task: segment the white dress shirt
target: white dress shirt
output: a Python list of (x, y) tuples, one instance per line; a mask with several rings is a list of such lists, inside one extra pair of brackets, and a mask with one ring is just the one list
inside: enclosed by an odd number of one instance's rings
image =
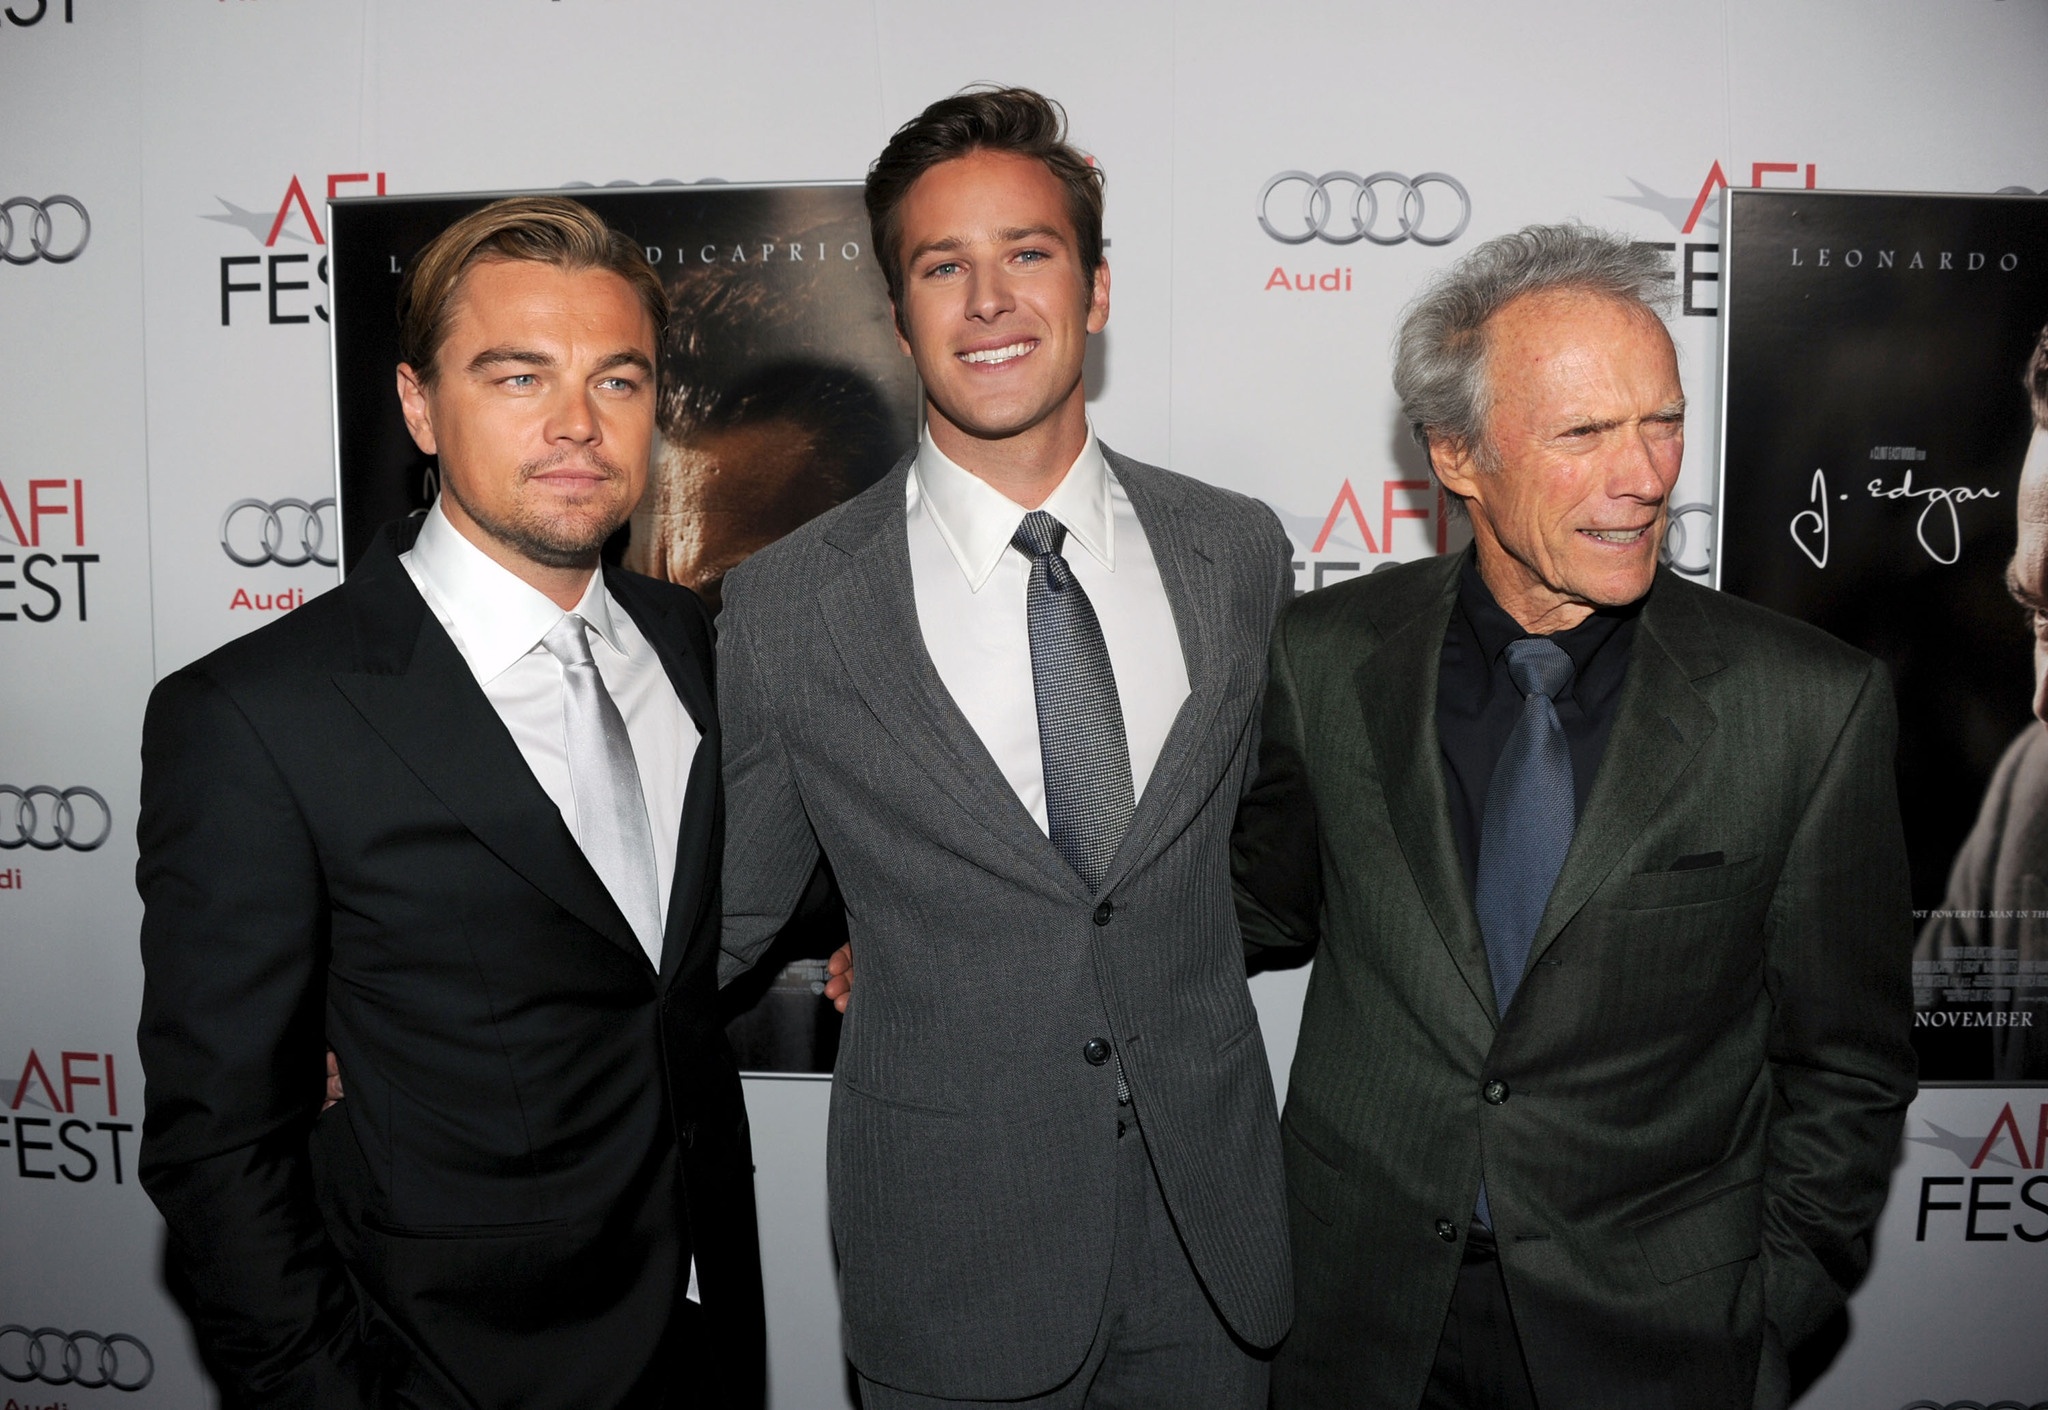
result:
[[(580, 837), (566, 749), (563, 667), (540, 641), (566, 614), (554, 602), (482, 552), (447, 520), (438, 501), (427, 515), (414, 545), (400, 560), (471, 670), (540, 785), (559, 810), (572, 835)], [(592, 657), (625, 722), (634, 753), (654, 846), (660, 914), (665, 920), (689, 772), (701, 737), (651, 644), (606, 589), (599, 570), (573, 611), (586, 622)], [(658, 970), (661, 939), (643, 945)]]
[[(1027, 600), (1031, 561), (1010, 542), (1027, 510), (941, 453), (926, 432), (906, 484), (907, 525), (915, 598), (924, 644), (945, 686), (1040, 829), (1049, 831), (1028, 629)], [(1062, 553), (1094, 608), (1111, 661), (1129, 749), (1134, 798), (1141, 798), (1189, 687), (1177, 627), (1146, 534), (1125, 492), (1106, 463), (1092, 429), (1077, 459), (1041, 507), (1068, 528)]]

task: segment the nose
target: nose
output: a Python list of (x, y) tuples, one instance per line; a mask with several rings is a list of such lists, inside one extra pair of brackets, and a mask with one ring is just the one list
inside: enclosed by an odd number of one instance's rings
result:
[(593, 444), (601, 440), (600, 421), (594, 400), (588, 387), (565, 382), (551, 401), (546, 432), (549, 442), (567, 442), (577, 444)]
[(1631, 499), (1646, 503), (1656, 503), (1668, 496), (1677, 478), (1682, 458), (1682, 438), (1639, 425), (1635, 434), (1622, 437), (1608, 469), (1607, 494), (1614, 499)]
[(1008, 278), (999, 263), (980, 262), (970, 271), (967, 288), (967, 316), (978, 321), (990, 322), (1013, 310), (1015, 303)]

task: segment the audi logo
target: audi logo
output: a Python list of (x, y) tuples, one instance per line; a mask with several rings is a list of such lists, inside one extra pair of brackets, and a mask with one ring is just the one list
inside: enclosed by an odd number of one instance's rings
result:
[[(14, 850), (25, 846), (41, 851), (55, 851), (64, 846), (83, 853), (97, 849), (109, 838), (112, 825), (111, 810), (103, 796), (91, 788), (78, 786), (62, 789), (40, 784), (24, 788), (0, 783), (0, 799), (14, 798), (11, 821), (5, 804), (0, 804), (0, 850)], [(83, 798), (95, 806), (99, 813), (94, 834), (87, 838), (82, 836), (77, 800)], [(37, 800), (46, 798), (52, 806), (46, 811)]]
[[(40, 199), (18, 196), (0, 203), (0, 259), (11, 265), (27, 265), (41, 260), (51, 264), (64, 264), (76, 259), (85, 249), (91, 234), (91, 220), (85, 208), (75, 197), (59, 194)], [(68, 248), (60, 251), (54, 210), (61, 207), (76, 213), (78, 229)], [(17, 239), (25, 240), (28, 253), (22, 253), (17, 247)], [(25, 213), (18, 222), (16, 212)]]
[[(1696, 502), (1671, 506), (1668, 514), (1666, 534), (1660, 549), (1660, 560), (1673, 570), (1697, 576), (1708, 574), (1712, 566), (1712, 527), (1714, 506)], [(1706, 515), (1706, 524), (1700, 531), (1702, 553), (1699, 563), (1684, 562), (1692, 531), (1686, 523), (1687, 517), (1695, 514)]]
[(133, 1393), (149, 1384), (154, 1372), (153, 1356), (145, 1345), (136, 1338), (123, 1332), (105, 1335), (88, 1331), (66, 1332), (53, 1326), (33, 1329), (18, 1324), (0, 1325), (0, 1377), (15, 1383), (39, 1382), (51, 1386), (75, 1385), (85, 1389), (110, 1388)]
[[(1363, 239), (1384, 247), (1410, 240), (1424, 246), (1442, 246), (1454, 242), (1467, 229), (1473, 212), (1468, 192), (1457, 179), (1444, 172), (1429, 172), (1413, 178), (1385, 170), (1363, 177), (1347, 171), (1330, 171), (1319, 176), (1298, 169), (1275, 174), (1260, 190), (1256, 210), (1259, 224), (1273, 240), (1294, 246), (1316, 239), (1341, 247)], [(1460, 216), (1448, 233), (1430, 234), (1422, 229), (1428, 214), (1422, 187), (1441, 187), (1460, 202)], [(1281, 226), (1275, 226), (1271, 201), (1276, 190), (1296, 185), (1304, 188), (1299, 214), (1286, 214), (1288, 202), (1283, 197)], [(1380, 232), (1381, 187), (1392, 187), (1396, 193), (1389, 202), (1398, 230), (1392, 234)]]
[[(336, 499), (329, 497), (310, 502), (290, 497), (269, 503), (255, 498), (238, 499), (224, 512), (219, 532), (221, 546), (229, 559), (246, 568), (271, 564), (290, 568), (312, 563), (333, 567), (339, 556), (323, 551), (331, 534), (322, 512), (335, 510)], [(235, 546), (239, 535), (247, 548), (251, 531), (255, 534), (254, 546), (245, 552)], [(332, 535), (338, 545), (338, 532)]]

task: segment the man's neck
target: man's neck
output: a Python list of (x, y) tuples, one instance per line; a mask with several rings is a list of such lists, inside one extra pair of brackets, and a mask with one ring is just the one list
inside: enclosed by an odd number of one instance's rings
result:
[(573, 610), (581, 600), (597, 567), (597, 563), (565, 568), (537, 562), (488, 532), (467, 513), (453, 496), (443, 493), (440, 502), (443, 514), (453, 528), (481, 552), (566, 611)]
[(1026, 509), (1037, 509), (1055, 491), (1088, 442), (1084, 395), (1077, 385), (1074, 395), (1040, 422), (1014, 435), (992, 439), (975, 436), (949, 420), (939, 408), (927, 401), (927, 426), (935, 447), (953, 462)]
[(1594, 613), (1594, 605), (1565, 596), (1548, 587), (1529, 568), (1507, 552), (1491, 534), (1475, 521), (1475, 545), (1479, 575), (1498, 605), (1526, 631), (1536, 635), (1549, 635), (1576, 627)]

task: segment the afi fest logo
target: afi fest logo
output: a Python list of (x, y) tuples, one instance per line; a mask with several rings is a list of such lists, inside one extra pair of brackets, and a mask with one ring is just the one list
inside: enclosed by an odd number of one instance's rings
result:
[[(299, 175), (292, 174), (275, 206), (246, 210), (217, 195), (221, 211), (200, 218), (244, 229), (266, 253), (221, 255), (219, 262), (220, 321), (223, 327), (266, 321), (269, 325), (327, 323), (329, 314), (312, 290), (316, 281), (324, 291), (329, 279), (325, 237), (316, 210)], [(343, 189), (374, 184), (374, 195), (386, 195), (386, 172), (326, 173), (324, 193), (329, 200), (341, 195), (371, 195), (371, 191)], [(309, 248), (293, 251), (293, 244)]]
[(1275, 510), (1294, 545), (1308, 544), (1307, 554), (1293, 563), (1298, 591), (1307, 591), (1380, 567), (1448, 551), (1450, 526), (1444, 494), (1431, 480), (1390, 478), (1377, 481), (1344, 479), (1325, 515), (1315, 519)]
[(115, 1055), (97, 1051), (53, 1051), (48, 1061), (32, 1047), (12, 1087), (0, 1078), (0, 1097), (6, 1098), (4, 1114), (0, 1114), (0, 1150), (11, 1150), (13, 1160), (0, 1162), (0, 1177), (11, 1171), (17, 1179), (88, 1183), (102, 1179), (124, 1185), (131, 1149), (124, 1149), (123, 1137), (134, 1132), (134, 1123), (119, 1121)]
[(1921, 1177), (1915, 1242), (1926, 1242), (1930, 1236), (1964, 1242), (2048, 1242), (2048, 1120), (2048, 1101), (2037, 1102), (2032, 1113), (2025, 1102), (2006, 1102), (1983, 1136), (1950, 1132), (1928, 1120), (1929, 1135), (1906, 1137), (1908, 1141), (1949, 1151), (1973, 1173), (1987, 1167), (2018, 1173)]
[[(1665, 195), (1633, 177), (1624, 178), (1637, 189), (1635, 195), (1609, 198), (1654, 212), (1667, 219), (1681, 238), (1712, 232), (1715, 238), (1645, 243), (1672, 255), (1674, 277), (1678, 282), (1684, 316), (1716, 317), (1719, 302), (1706, 303), (1706, 286), (1719, 283), (1719, 192), (1732, 186), (1719, 159), (1713, 160), (1695, 195)], [(1751, 164), (1749, 187), (1773, 186), (1796, 185), (1803, 169), (1803, 189), (1816, 189), (1817, 164), (1761, 160)]]
[(88, 620), (88, 568), (100, 561), (100, 554), (89, 552), (83, 479), (44, 478), (12, 479), (0, 474), (0, 624), (45, 624), (62, 620)]

